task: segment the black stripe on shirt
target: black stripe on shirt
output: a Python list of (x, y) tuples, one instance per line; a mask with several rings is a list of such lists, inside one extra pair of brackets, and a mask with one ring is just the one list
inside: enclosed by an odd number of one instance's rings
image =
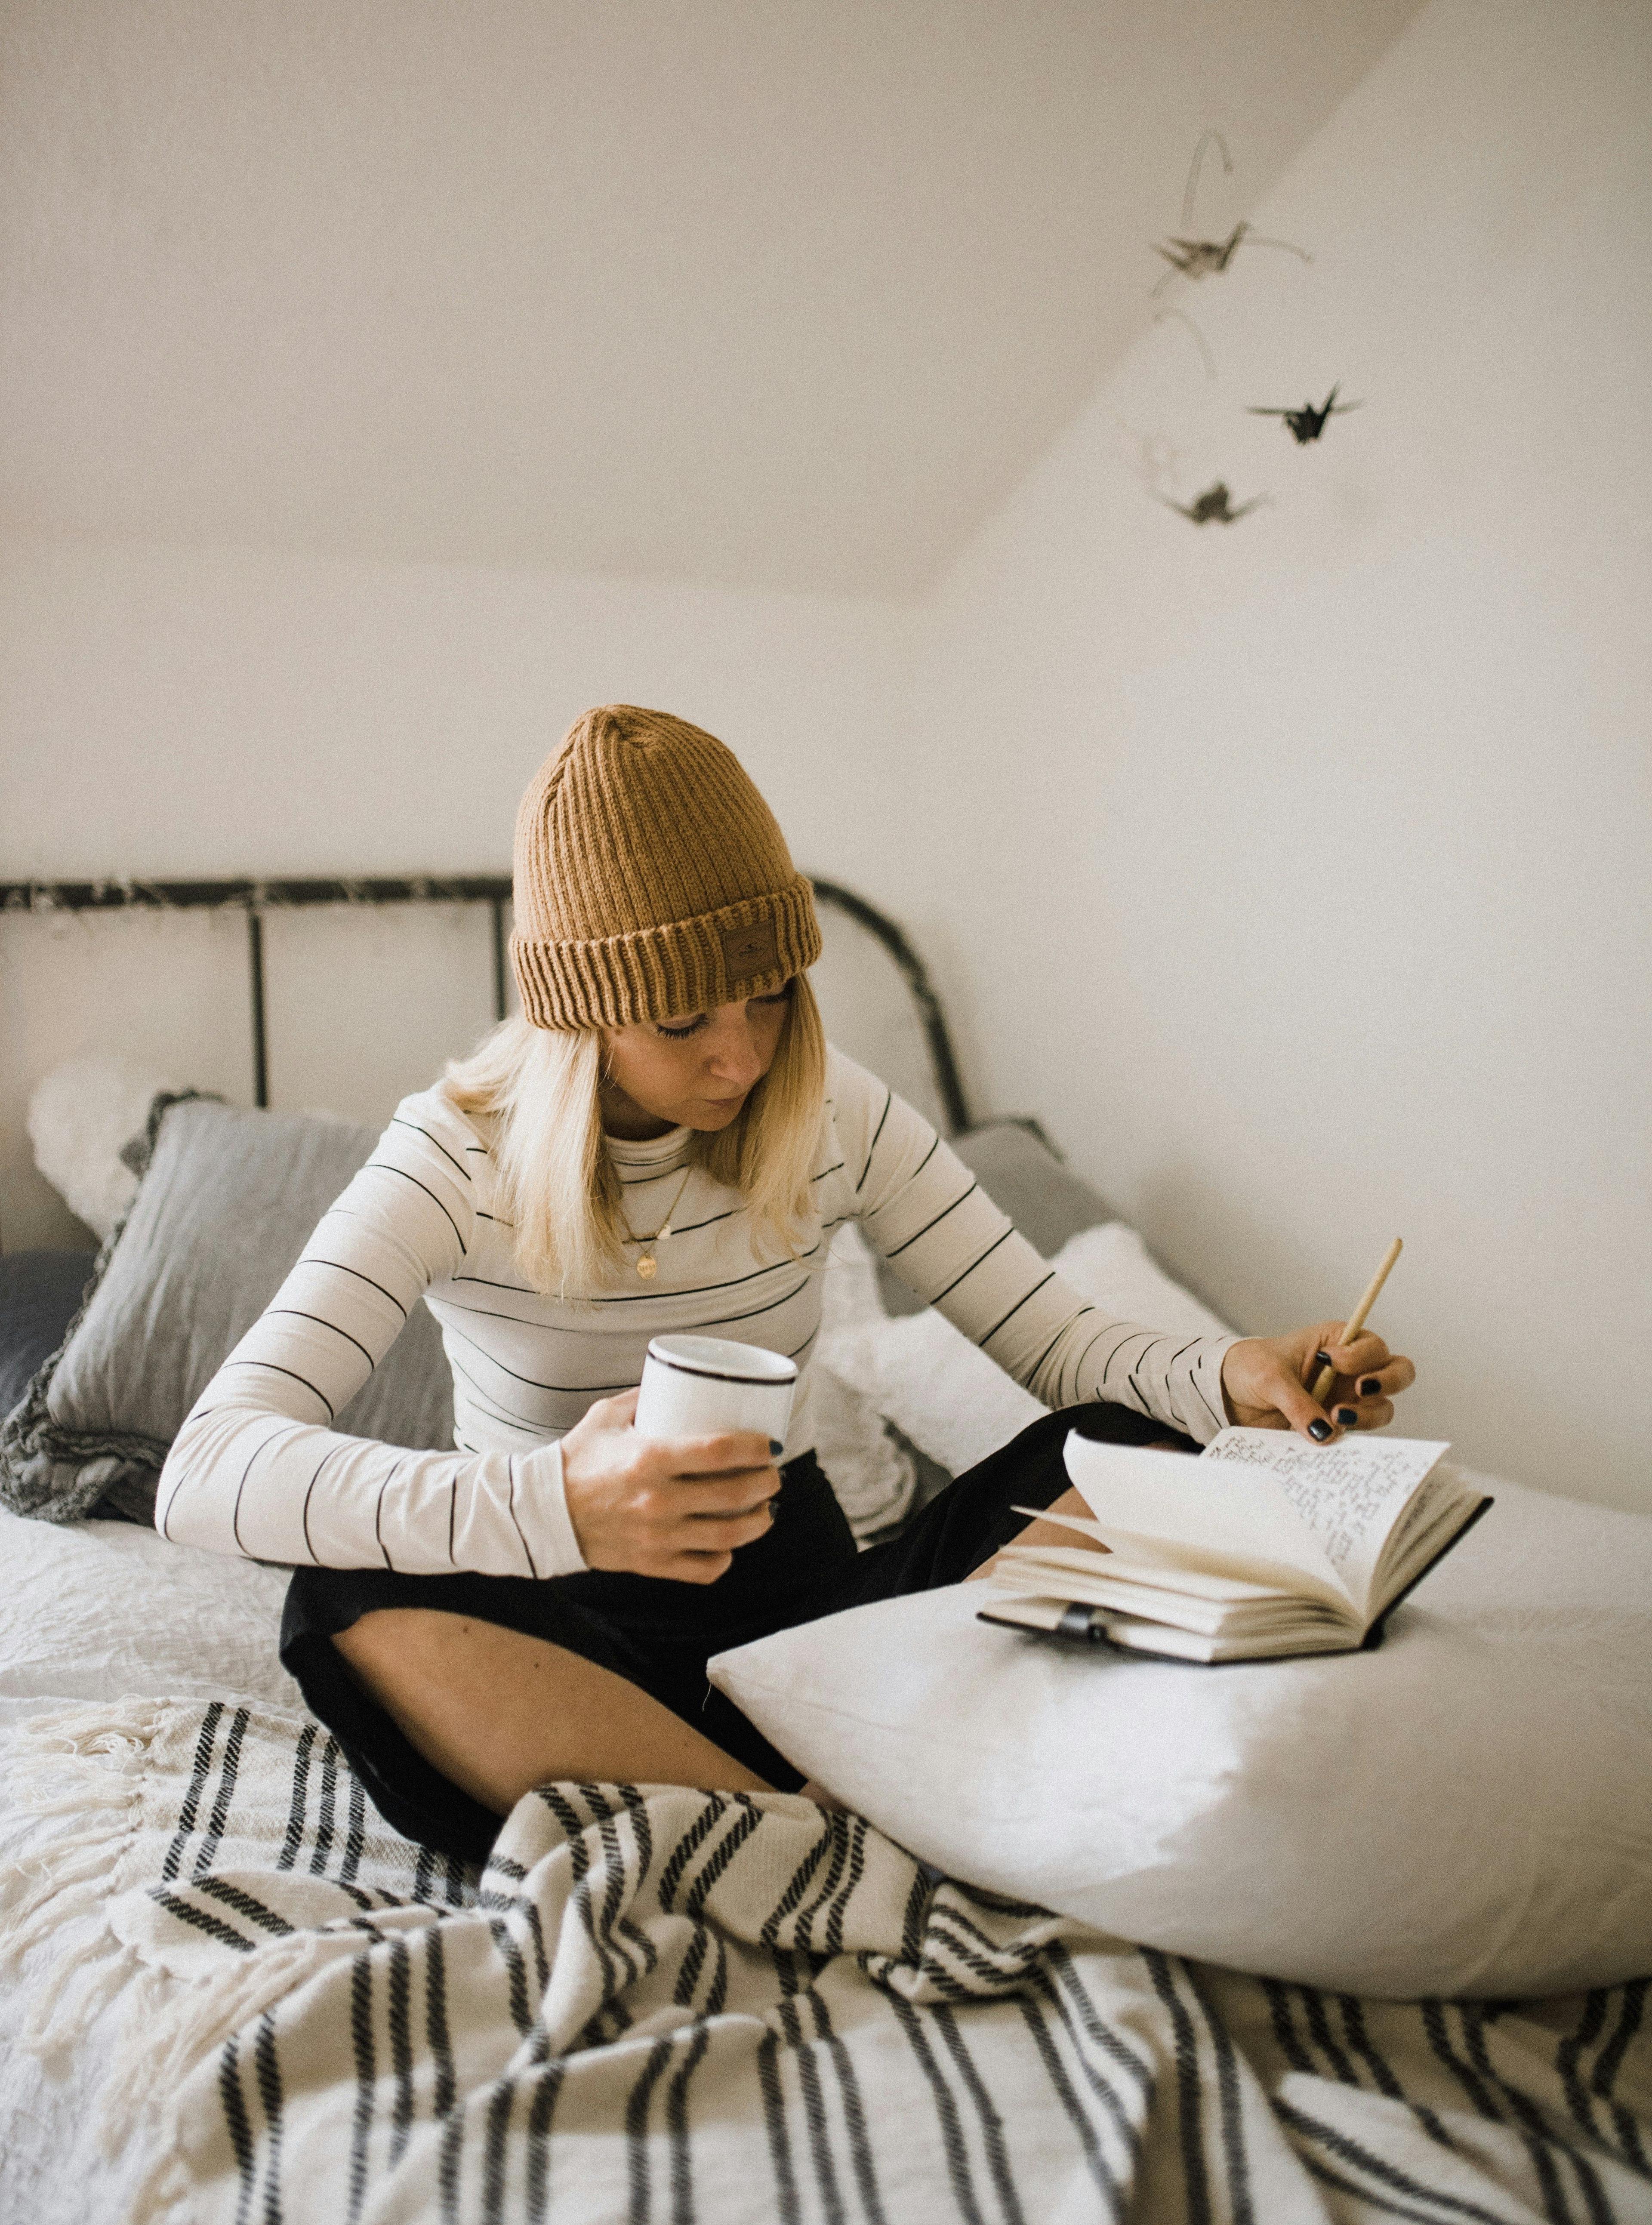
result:
[(806, 1277), (803, 1283), (781, 1297), (756, 1309), (729, 1316), (716, 1317), (704, 1324), (706, 1328), (729, 1325), (757, 1318), (791, 1303), (807, 1290), (811, 1278)]
[(506, 1366), (477, 1341), (453, 1327), (452, 1333), (501, 1372), (529, 1387), (538, 1388), (548, 1391), (595, 1396), (608, 1395), (615, 1391), (636, 1387), (630, 1384), (607, 1386), (582, 1385), (568, 1385), (545, 1383), (525, 1376)]
[(556, 1333), (590, 1335), (590, 1329), (536, 1321), (531, 1316), (513, 1315), (494, 1309), (459, 1303), (447, 1296), (438, 1302), (445, 1311), (459, 1311), (472, 1317), (498, 1320), (534, 1330), (537, 1334)]
[(680, 1290), (650, 1290), (610, 1296), (598, 1296), (590, 1302), (596, 1305), (606, 1305), (657, 1303), (665, 1298), (677, 1299), (691, 1296), (707, 1295), (721, 1290), (731, 1289), (813, 1258), (821, 1248), (818, 1239), (814, 1245), (792, 1259), (778, 1259), (756, 1270), (753, 1273), (708, 1285)]
[(871, 1162), (892, 1106), (892, 1091), (886, 1092), (886, 1101), (870, 1147), (861, 1177), (856, 1185), (856, 1195), (859, 1194), (868, 1176)]
[(484, 1389), (450, 1353), (448, 1356), (450, 1366), (454, 1375), (465, 1384), (474, 1397), (465, 1403), (475, 1404), (483, 1410), (488, 1419), (516, 1428), (536, 1437), (542, 1436), (544, 1425), (541, 1423), (513, 1414)]
[(979, 1267), (1002, 1244), (1016, 1233), (1013, 1225), (1007, 1227), (999, 1238), (968, 1267), (941, 1291), (936, 1294), (930, 1303), (935, 1306)]
[(417, 1124), (406, 1121), (398, 1115), (392, 1117), (391, 1125), (402, 1125), (422, 1135), (437, 1148), (467, 1183), (473, 1181), (469, 1170), (464, 1169), (459, 1160), (435, 1137)]
[(681, 1236), (737, 1216), (746, 1208), (743, 1206), (713, 1216), (698, 1223), (674, 1225), (672, 1233), (675, 1235)]
[(524, 1550), (531, 1575), (537, 1580), (538, 1571), (531, 1550), (519, 1519), (516, 1516), (514, 1501), (515, 1496), (514, 1454), (508, 1455), (507, 1467), (509, 1493), (507, 1507)]
[(885, 1252), (883, 1256), (890, 1260), (919, 1240), (978, 1189), (978, 1182), (972, 1180), (968, 1189), (915, 1234), (891, 1250)]
[(393, 1563), (382, 1537), (382, 1514), (385, 1493), (399, 1471), (406, 1463), (406, 1457), (394, 1463), (389, 1472), (381, 1482), (376, 1503), (374, 1525), (376, 1541), (383, 1557), (386, 1569), (394, 1572)]
[(254, 1366), (282, 1373), (300, 1383), (314, 1395), (326, 1410), (330, 1423), (336, 1419), (334, 1410), (323, 1393), (306, 1378), (277, 1364), (255, 1359), (231, 1359), (225, 1362), (225, 1366)]
[(272, 1306), (266, 1309), (266, 1317), (277, 1315), (307, 1319), (332, 1330), (351, 1343), (367, 1361), (370, 1373), (377, 1364), (373, 1354), (355, 1337), (335, 1322), (301, 1309)]
[(1199, 1370), (1196, 1366), (1190, 1372), (1190, 1379), (1201, 1398), (1212, 1415), (1219, 1428), (1225, 1428), (1230, 1425), (1225, 1413), (1218, 1410), (1204, 1388)]
[(1025, 1380), (1029, 1386), (1038, 1374), (1044, 1363), (1071, 1328), (1086, 1314), (1092, 1314), (1097, 1310), (1093, 1305), (1086, 1304), (1060, 1329), (1028, 1372)]
[(1145, 1357), (1145, 1353), (1158, 1338), (1158, 1332), (1136, 1328), (1128, 1328), (1110, 1353), (1103, 1371), (1102, 1381), (1104, 1385), (1113, 1363), (1127, 1344), (1137, 1335), (1148, 1338), (1148, 1345), (1141, 1357)]
[(1099, 1328), (1078, 1355), (1074, 1362), (1074, 1383), (1076, 1387), (1080, 1380), (1083, 1365), (1093, 1346), (1107, 1333), (1107, 1328), (1115, 1325), (1108, 1322)]
[(296, 1264), (297, 1267), (322, 1266), (354, 1276), (384, 1295), (396, 1307), (405, 1321), (409, 1315), (409, 1309), (383, 1284), (354, 1267), (307, 1253)]
[(459, 1244), (461, 1257), (467, 1257), (467, 1247), (458, 1224), (452, 1214), (434, 1192), (415, 1176), (390, 1163), (370, 1159), (365, 1163), (362, 1171), (374, 1170), (391, 1172), (417, 1187), (436, 1205), (448, 1220)]
[(237, 1488), (232, 1510), (232, 1534), (237, 1549), (245, 1553), (247, 1550), (239, 1532), (238, 1522), (240, 1507), (246, 1481), (257, 1459), (277, 1437), (296, 1427), (303, 1427), (287, 1419), (260, 1442), (249, 1459)]
[(983, 1336), (976, 1340), (978, 1347), (983, 1347), (1029, 1299), (1055, 1277), (1054, 1269), (1036, 1284)]
[(313, 1564), (320, 1565), (309, 1530), (309, 1512), (311, 1499), (322, 1468), (344, 1448), (341, 1444), (335, 1444), (328, 1449), (317, 1467), (307, 1488), (301, 1507), (301, 1529), (307, 1548), (310, 1553)]

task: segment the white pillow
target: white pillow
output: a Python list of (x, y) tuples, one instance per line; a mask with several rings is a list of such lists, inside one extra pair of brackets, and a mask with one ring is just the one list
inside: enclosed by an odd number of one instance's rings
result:
[(1494, 1507), (1395, 1614), (1384, 1645), (1366, 1654), (1212, 1668), (1079, 1653), (976, 1621), (985, 1589), (969, 1583), (849, 1611), (718, 1657), (709, 1675), (785, 1755), (916, 1855), (959, 1877), (1081, 1918), (1113, 1935), (1240, 1969), (1377, 1997), (1541, 1994), (1617, 1983), (1652, 1968), (1652, 1521), (1497, 1483)]
[(1059, 1272), (1087, 1298), (1107, 1306), (1117, 1315), (1168, 1332), (1193, 1334), (1231, 1335), (1232, 1328), (1155, 1263), (1138, 1231), (1117, 1220), (1084, 1231), (1068, 1239), (1053, 1262)]
[(283, 1707), (302, 1707), (301, 1695), (280, 1664), (276, 1643), (288, 1571), (168, 1542), (152, 1530), (122, 1522), (96, 1521), (65, 1525), (26, 1519), (0, 1509), (0, 1556), (6, 1578), (0, 1588), (0, 1699), (111, 1699), (126, 1696), (243, 1696)]
[[(924, 1452), (957, 1475), (987, 1457), (1044, 1413), (1047, 1409), (934, 1309), (897, 1319), (858, 1315), (830, 1327), (820, 1352), (837, 1374), (866, 1397)], [(1231, 1334), (1225, 1325), (1152, 1260), (1138, 1232), (1117, 1220), (1082, 1232), (1069, 1239), (1051, 1263), (1082, 1295), (1118, 1315), (1155, 1328), (1189, 1334)]]
[(115, 1058), (93, 1055), (71, 1061), (52, 1070), (37, 1083), (28, 1105), (27, 1125), (37, 1168), (83, 1223), (104, 1239), (132, 1203), (139, 1179), (120, 1159), (122, 1146), (144, 1132), (154, 1097), (179, 1085)]
[(890, 1440), (873, 1398), (835, 1363), (840, 1347), (854, 1352), (864, 1332), (885, 1322), (873, 1256), (857, 1225), (847, 1221), (838, 1229), (829, 1247), (822, 1284), (822, 1314), (814, 1356), (805, 1379), (814, 1454), (863, 1548), (903, 1520), (915, 1495), (918, 1477), (910, 1452)]

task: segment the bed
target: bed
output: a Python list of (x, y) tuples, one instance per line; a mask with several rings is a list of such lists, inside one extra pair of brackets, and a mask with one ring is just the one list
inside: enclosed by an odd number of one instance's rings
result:
[[(1535, 2000), (1382, 2000), (1131, 1943), (922, 1863), (863, 1818), (794, 1798), (738, 1799), (659, 1787), (550, 1785), (522, 1803), (479, 1876), (386, 1831), (274, 1657), (284, 1573), (174, 1547), (114, 1508), (141, 1512), (146, 1417), (104, 1454), (91, 1520), (0, 1518), (9, 1579), (0, 1596), (1, 1849), (7, 1981), (0, 2017), (0, 2217), (42, 2225), (187, 2218), (687, 2220), (1252, 2220), (1625, 2221), (1652, 2218), (1652, 2058), (1642, 1978)], [(851, 892), (820, 883), (829, 925), (823, 997), (833, 1036), (924, 1106), (1032, 1238), (1094, 1297), (1195, 1335), (1217, 1320), (1052, 1153), (1032, 1120), (973, 1121), (932, 984), (908, 939)], [(833, 1251), (821, 1359), (842, 1389), (824, 1461), (862, 1537), (871, 1539), (1041, 1410), (892, 1282), (846, 1231)], [(301, 1062), (269, 1041), (275, 932), (303, 908), (372, 902), (364, 884), (190, 884), (165, 893), (84, 888), (80, 909), (117, 929), (146, 906), (231, 920), (243, 936), (244, 1123)], [(469, 906), (485, 998), (503, 1007), (503, 883), (378, 884), (381, 904)], [(138, 1207), (100, 1255), (100, 1287), (155, 1287)], [(154, 1042), (149, 1064), (178, 1087), (178, 1045)], [(338, 1122), (316, 1144), (320, 1181), (344, 1147)], [(32, 931), (38, 892), (0, 891)], [(56, 891), (54, 918), (76, 916), (76, 891)]]

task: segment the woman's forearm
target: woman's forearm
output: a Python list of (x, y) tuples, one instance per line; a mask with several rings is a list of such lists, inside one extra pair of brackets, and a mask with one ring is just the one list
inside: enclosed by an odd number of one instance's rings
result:
[(835, 1122), (845, 1163), (832, 1209), (854, 1213), (874, 1245), (917, 1296), (934, 1305), (1013, 1378), (1053, 1409), (1104, 1398), (1151, 1417), (1204, 1443), (1227, 1423), (1221, 1388), (1222, 1361), (1233, 1337), (1171, 1335), (1117, 1316), (1086, 1299), (1054, 1271), (980, 1187), (977, 1179), (920, 1114), (848, 1061), (836, 1063)]
[(211, 1388), (174, 1443), (162, 1473), (155, 1518), (162, 1534), (174, 1540), (284, 1565), (394, 1569), (405, 1573), (443, 1574), (464, 1569), (484, 1574), (541, 1577), (579, 1572), (585, 1566), (563, 1496), (560, 1448), (552, 1444), (525, 1454), (415, 1451), (345, 1435), (257, 1405), (212, 1403)]

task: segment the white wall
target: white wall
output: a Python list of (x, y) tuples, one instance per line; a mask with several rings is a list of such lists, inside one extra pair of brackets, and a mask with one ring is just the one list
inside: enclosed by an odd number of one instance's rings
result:
[(908, 623), (890, 603), (464, 567), (351, 562), (251, 550), (16, 539), (0, 544), (0, 732), (5, 751), (0, 878), (507, 869), (515, 806), (527, 779), (573, 717), (592, 702), (621, 699), (666, 705), (728, 738), (771, 798), (801, 855), (839, 858), (846, 874), (866, 865), (865, 782), (883, 745)]
[[(1391, 1233), (1409, 1245), (1377, 1322), (1426, 1371), (1405, 1423), (1452, 1436), (1467, 1456), (1559, 1490), (1649, 1508), (1647, 885), (1649, 193), (1644, 102), (1652, 15), (1639, 1), (1434, 0), (1256, 212), (1262, 229), (1313, 248), (1313, 265), (1259, 248), (1181, 298), (1221, 366), (1211, 386), (1186, 330), (1168, 323), (1111, 378), (922, 609), (528, 574), (65, 542), (14, 542), (0, 555), (0, 876), (483, 868), (503, 863), (518, 790), (573, 713), (612, 695), (670, 705), (731, 739), (774, 802), (801, 859), (860, 886), (910, 925), (941, 973), (982, 1108), (1037, 1112), (1183, 1275), (1250, 1329), (1345, 1309)], [(1319, 397), (1335, 378), (1365, 404), (1306, 451), (1242, 406)], [(1218, 475), (1273, 502), (1233, 528), (1193, 528), (1156, 504), (1149, 482), (1186, 498)], [(89, 1042), (142, 1026), (142, 991), (117, 1010), (66, 1013)], [(0, 1132), (16, 1138), (20, 1062), (0, 1009)], [(9, 1205), (28, 1188), (15, 1153), (0, 1170)], [(10, 1214), (8, 1245), (47, 1226)]]
[(369, 558), (690, 579), (749, 589), (914, 594), (1035, 458), (1151, 314), (1137, 284), (1146, 235), (1172, 218), (1189, 154), (1218, 98), (1251, 193), (1275, 177), (1421, 0), (832, 0), (832, 5), (733, 0), (642, 7), (566, 0), (282, 0), (275, 6), (199, 0), (6, 0), (0, 24), (0, 515), (31, 529), (210, 547), (238, 542)]
[[(905, 658), (908, 617), (888, 603), (459, 568), (354, 563), (250, 551), (14, 539), (0, 551), (0, 879), (508, 871), (515, 806), (528, 777), (578, 711), (603, 700), (660, 704), (704, 724), (733, 745), (773, 803), (800, 861), (894, 904), (899, 855), (875, 798)], [(246, 1097), (245, 963), (236, 922), (0, 920), (0, 1235), (8, 1249), (73, 1239), (73, 1225), (31, 1166), (22, 1110), (38, 1072), (67, 1055), (102, 1049), (152, 1063), (161, 1038), (181, 1078)], [(272, 1101), (376, 1117), (486, 1023), (491, 978), (483, 922), (475, 913), (356, 930), (345, 972), (306, 919), (272, 919), (268, 933), (294, 945), (271, 964)], [(299, 979), (313, 983), (313, 1043), (281, 1000)], [(406, 952), (415, 932), (425, 993), (410, 1014)], [(403, 1003), (371, 1017), (373, 984)]]
[[(1313, 265), (1257, 248), (1225, 276), (1167, 295), (1199, 321), (1221, 374), (1210, 384), (1187, 331), (1169, 322), (1132, 355), (956, 567), (927, 615), (913, 697), (922, 741), (908, 762), (929, 872), (912, 922), (940, 948), (978, 1088), (997, 1105), (1035, 1109), (1177, 1269), (1253, 1331), (1345, 1311), (1393, 1233), (1408, 1243), (1375, 1325), (1422, 1369), (1405, 1425), (1453, 1438), (1465, 1456), (1545, 1487), (1652, 1512), (1652, 1201), (1648, 1180), (1649, 551), (1652, 14), (1640, 1), (1434, 0), (1256, 212), (1261, 231), (1312, 249)], [(1244, 404), (1299, 403), (1338, 381), (1364, 405), (1305, 450)], [(1273, 501), (1235, 526), (1193, 526), (1155, 503), (1155, 490), (1187, 498), (1217, 477)]]

